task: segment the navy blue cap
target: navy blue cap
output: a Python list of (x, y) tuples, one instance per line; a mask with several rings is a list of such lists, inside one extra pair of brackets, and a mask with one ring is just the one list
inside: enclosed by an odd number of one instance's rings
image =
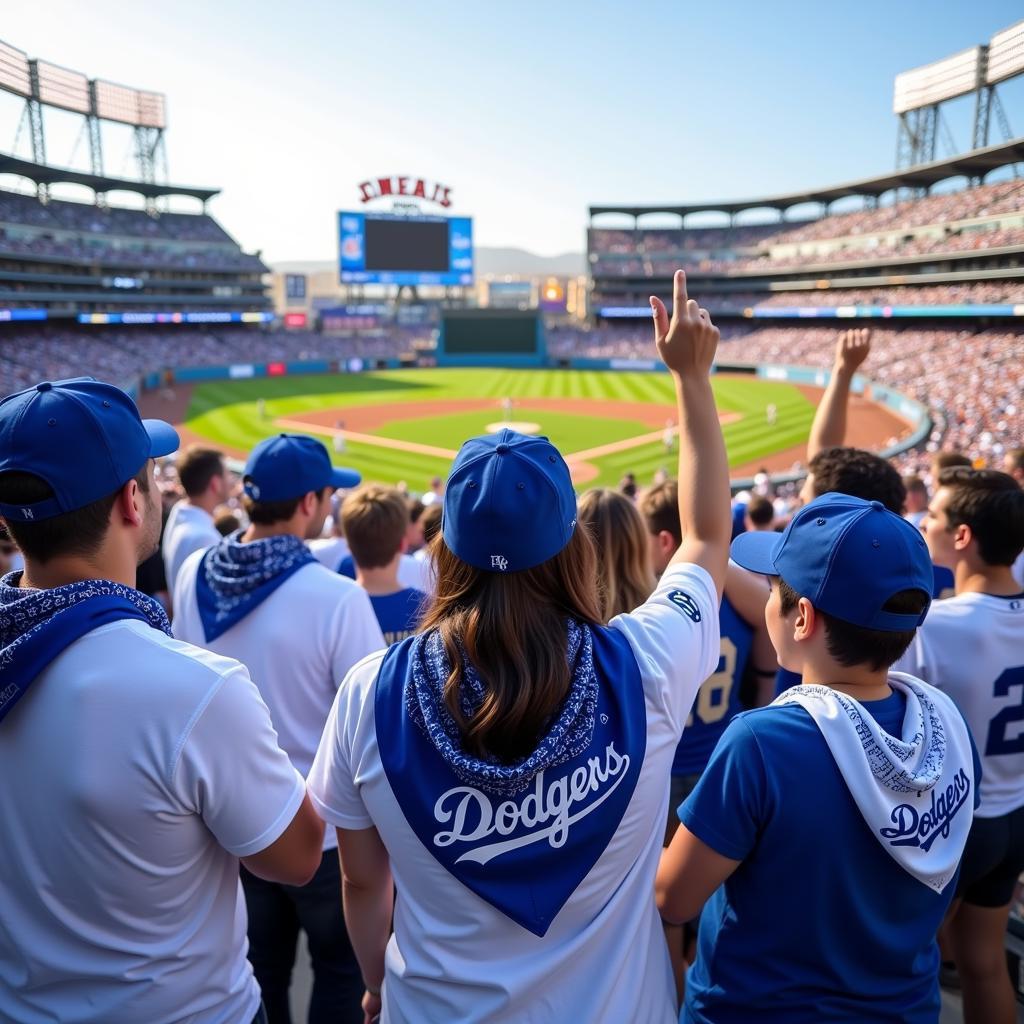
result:
[(530, 437), (505, 428), (496, 434), (473, 438), (464, 443), (453, 464), (444, 495), (442, 531), (446, 545), (458, 558), (484, 571), (511, 572), (527, 570), (555, 556), (567, 545), (576, 526), (576, 499), (568, 467), (560, 454), (545, 436)]
[(282, 434), (261, 441), (251, 452), (244, 470), (243, 483), (245, 493), (255, 501), (270, 502), (290, 500), (327, 487), (338, 488), (354, 487), (360, 483), (361, 475), (354, 470), (334, 467), (323, 443), (310, 436)]
[(29, 505), (0, 504), (0, 515), (9, 520), (26, 522), (51, 518), (86, 506), (113, 493), (138, 474), (148, 459), (162, 457), (178, 450), (179, 436), (171, 425), (161, 420), (142, 420), (134, 402), (121, 388), (86, 377), (52, 382), (44, 382), (0, 400), (0, 473), (16, 471), (35, 475), (45, 481), (53, 491), (53, 497)]
[(880, 503), (830, 491), (799, 509), (783, 533), (748, 532), (734, 539), (730, 555), (737, 564), (756, 573), (778, 576), (814, 606), (834, 617), (860, 627), (886, 631), (912, 631), (924, 621), (928, 606), (919, 614), (903, 614), (883, 611), (884, 603), (903, 590), (920, 589), (930, 598), (933, 587), (933, 566), (921, 531)]

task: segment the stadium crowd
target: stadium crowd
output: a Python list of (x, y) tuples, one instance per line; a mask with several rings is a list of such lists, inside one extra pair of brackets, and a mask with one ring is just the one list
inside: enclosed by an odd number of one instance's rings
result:
[(29, 385), (41, 375), (53, 380), (77, 375), (84, 365), (105, 379), (133, 387), (148, 373), (179, 367), (219, 366), (252, 362), (320, 360), (340, 361), (357, 358), (369, 361), (397, 359), (430, 334), (429, 327), (397, 327), (387, 330), (334, 335), (315, 332), (229, 328), (202, 330), (173, 326), (155, 329), (135, 328), (112, 329), (88, 328), (76, 331), (48, 326), (31, 332), (7, 331), (0, 339), (0, 392), (7, 393)]
[[(1005, 450), (996, 470), (969, 469), (970, 455), (994, 461), (964, 424), (963, 454), (944, 450), (928, 483), (904, 481), (882, 458), (844, 446), (847, 403), (855, 375), (935, 356), (926, 332), (829, 332), (802, 338), (804, 360), (825, 358), (833, 374), (808, 438), (809, 475), (786, 531), (760, 493), (731, 508), (726, 453), (709, 378), (720, 334), (676, 277), (673, 315), (654, 302), (655, 349), (677, 385), (678, 479), (576, 495), (565, 462), (546, 440), (506, 431), (468, 441), (427, 504), (333, 466), (322, 443), (301, 435), (275, 435), (257, 445), (237, 478), (216, 450), (178, 446), (169, 425), (145, 420), (114, 386), (86, 381), (40, 385), (0, 401), (0, 510), (21, 566), (0, 581), (0, 772), (0, 814), (20, 827), (0, 832), (0, 1016), (13, 1021), (96, 1019), (286, 1024), (297, 934), (306, 933), (314, 970), (310, 1022), (664, 1021), (708, 1022), (862, 1020), (932, 1024), (938, 1018), (940, 954), (961, 984), (966, 1024), (1011, 1024), (1015, 1004), (1001, 944), (1015, 881), (1024, 864), (1024, 752), (999, 729), (1007, 709), (971, 681), (1020, 672), (1024, 449)], [(758, 330), (725, 343), (770, 358), (788, 339)], [(1010, 351), (1006, 335), (981, 333), (950, 349), (982, 346), (990, 362)], [(932, 602), (940, 568), (951, 575), (956, 596)], [(966, 374), (965, 390), (992, 386)]]

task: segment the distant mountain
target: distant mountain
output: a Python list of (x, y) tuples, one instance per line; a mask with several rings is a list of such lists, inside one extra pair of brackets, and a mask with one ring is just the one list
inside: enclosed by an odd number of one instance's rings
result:
[[(569, 253), (548, 257), (541, 256), (519, 248), (477, 247), (475, 252), (476, 272), (477, 277), (492, 275), (498, 276), (509, 275), (528, 277), (551, 275), (556, 276), (575, 276), (586, 274), (586, 259), (583, 253)], [(273, 271), (309, 274), (333, 270), (337, 264), (330, 260), (294, 260), (271, 263)]]

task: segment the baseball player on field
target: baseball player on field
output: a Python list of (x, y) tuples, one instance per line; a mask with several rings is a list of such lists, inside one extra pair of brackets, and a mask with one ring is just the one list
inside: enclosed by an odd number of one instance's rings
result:
[(1024, 547), (1024, 494), (1010, 475), (995, 471), (959, 467), (942, 470), (922, 528), (934, 561), (954, 570), (956, 595), (935, 603), (899, 667), (921, 677), (949, 695), (963, 711), (982, 758), (981, 800), (962, 861), (957, 898), (944, 933), (960, 976), (966, 1024), (1012, 1024), (1016, 1019), (1016, 1003), (1006, 968), (1004, 940), (1016, 879), (1024, 868), (1024, 592), (1010, 569)]

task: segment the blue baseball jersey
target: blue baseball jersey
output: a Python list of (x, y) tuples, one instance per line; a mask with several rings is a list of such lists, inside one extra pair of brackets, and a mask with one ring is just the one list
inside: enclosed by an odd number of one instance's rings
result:
[(943, 566), (933, 565), (933, 572), (934, 582), (932, 595), (933, 599), (947, 598), (952, 596), (955, 592), (955, 581), (954, 574), (951, 569)]
[(370, 595), (370, 601), (384, 637), (385, 643), (389, 646), (413, 634), (416, 630), (421, 619), (426, 596), (423, 592), (410, 588), (406, 588), (393, 594), (380, 596)]
[(349, 554), (346, 554), (339, 564), (337, 570), (340, 575), (345, 576), (351, 579), (356, 579), (356, 569), (353, 557)]
[(744, 708), (740, 700), (740, 682), (750, 654), (754, 629), (742, 619), (728, 600), (724, 596), (719, 611), (721, 652), (716, 670), (701, 686), (675, 754), (672, 770), (673, 775), (696, 775), (704, 770), (718, 741), (733, 717)]
[[(941, 895), (917, 880), (892, 859), (867, 826), (817, 725), (802, 707), (784, 704), (742, 713), (731, 722), (695, 790), (679, 810), (681, 821), (697, 837), (724, 856), (743, 862), (706, 903), (700, 922), (697, 959), (688, 974), (682, 1021), (721, 1024), (747, 1024), (751, 1021), (804, 1024), (832, 1021), (934, 1024), (939, 1012), (937, 931), (956, 889), (952, 881)], [(906, 706), (904, 696), (896, 691), (888, 699), (861, 703), (885, 731), (900, 735)], [(980, 776), (977, 752), (973, 750), (976, 776)]]

